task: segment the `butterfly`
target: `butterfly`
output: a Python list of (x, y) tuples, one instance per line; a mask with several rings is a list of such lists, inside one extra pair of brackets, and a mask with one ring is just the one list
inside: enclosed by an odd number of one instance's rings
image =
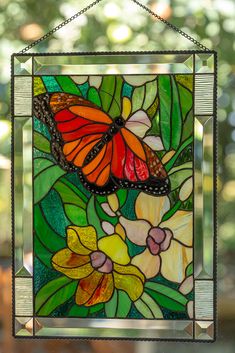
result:
[(79, 96), (60, 92), (41, 94), (34, 98), (34, 112), (35, 116), (47, 125), (52, 136), (51, 145), (51, 150), (58, 163), (66, 170), (79, 173), (78, 174), (82, 183), (90, 192), (101, 195), (109, 194), (120, 188), (128, 188), (141, 190), (147, 193), (159, 196), (165, 195), (170, 192), (170, 182), (166, 171), (157, 154), (142, 140), (137, 135), (131, 131), (131, 123), (125, 120), (120, 116), (113, 119), (99, 107), (93, 103)]

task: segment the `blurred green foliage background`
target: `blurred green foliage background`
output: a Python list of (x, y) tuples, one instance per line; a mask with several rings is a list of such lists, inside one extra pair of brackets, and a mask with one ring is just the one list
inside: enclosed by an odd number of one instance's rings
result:
[[(228, 314), (231, 320), (235, 315), (235, 310), (227, 306), (234, 301), (235, 266), (234, 262), (235, 252), (235, 231), (234, 220), (235, 198), (235, 68), (235, 0), (230, 0), (142, 0), (142, 3), (148, 6), (154, 11), (200, 41), (209, 48), (217, 50), (219, 55), (218, 90), (219, 159), (218, 194), (218, 204), (219, 216), (218, 227), (219, 239), (218, 243), (219, 257), (218, 271), (219, 279), (219, 289), (223, 304), (223, 312)], [(8, 261), (10, 254), (10, 103), (10, 55), (41, 36), (55, 26), (89, 4), (90, 0), (49, 0), (45, 1), (23, 0), (0, 0), (0, 7), (0, 180), (0, 217), (1, 221), (0, 236), (0, 253), (2, 261)], [(195, 48), (192, 43), (169, 29), (162, 23), (152, 18), (146, 13), (128, 0), (105, 0), (99, 5), (56, 33), (48, 40), (35, 47), (34, 52), (102, 51), (109, 50), (139, 50), (186, 49)]]

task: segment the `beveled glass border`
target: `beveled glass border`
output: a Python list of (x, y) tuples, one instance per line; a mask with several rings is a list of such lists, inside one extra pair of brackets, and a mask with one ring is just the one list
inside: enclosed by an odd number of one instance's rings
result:
[[(165, 341), (169, 340), (180, 341), (201, 342), (214, 341), (216, 337), (216, 213), (216, 168), (217, 154), (216, 147), (217, 141), (216, 110), (217, 52), (194, 51), (187, 51), (136, 52), (72, 53), (28, 54), (12, 54), (12, 207), (13, 259), (13, 331), (14, 337), (61, 338), (89, 338), (112, 339), (161, 340)], [(209, 116), (213, 119), (212, 130), (212, 142), (210, 151), (211, 157), (209, 161), (211, 170), (213, 170), (212, 188), (209, 196), (212, 200), (213, 206), (210, 210), (209, 216), (215, 226), (209, 238), (212, 240), (213, 254), (205, 266), (212, 268), (211, 276), (204, 278), (198, 277), (193, 280), (198, 282), (207, 279), (213, 281), (213, 298), (213, 321), (207, 321), (211, 316), (204, 320), (195, 311), (204, 309), (200, 305), (200, 299), (197, 303), (197, 310), (194, 302), (194, 320), (152, 320), (88, 319), (44, 318), (16, 316), (15, 307), (15, 278), (26, 277), (15, 273), (15, 246), (17, 238), (17, 232), (15, 232), (15, 200), (14, 187), (15, 183), (14, 172), (14, 116), (15, 106), (14, 77), (32, 77), (36, 75), (61, 75), (116, 74), (136, 74), (140, 72), (144, 74), (194, 74), (194, 98), (196, 93), (195, 76), (202, 77), (197, 81), (205, 82), (208, 74), (213, 78), (213, 115), (211, 109), (211, 99), (210, 108), (207, 113), (205, 104), (201, 116), (200, 111), (194, 112), (194, 118), (200, 120), (202, 116)], [(202, 259), (197, 253), (199, 249), (194, 243), (194, 268), (205, 265), (201, 263)], [(32, 68), (25, 72), (25, 62), (31, 62), (32, 57)], [(14, 73), (14, 62), (17, 58), (17, 71)], [(31, 271), (25, 276), (33, 279)], [(203, 133), (201, 137), (201, 149), (203, 149)], [(194, 158), (197, 158), (196, 149), (194, 144)], [(197, 236), (196, 226), (194, 230), (194, 240)], [(23, 64), (22, 68), (18, 59), (19, 55)], [(194, 214), (198, 209), (194, 207)], [(78, 66), (82, 69), (78, 72)], [(28, 117), (32, 120), (32, 114)], [(194, 176), (194, 182), (198, 180)], [(200, 139), (196, 138), (197, 144)], [(194, 137), (197, 132), (195, 128)], [(200, 91), (197, 96), (200, 98)], [(76, 325), (81, 325), (79, 329)], [(195, 318), (200, 317), (199, 321)], [(196, 222), (196, 216), (193, 221)]]

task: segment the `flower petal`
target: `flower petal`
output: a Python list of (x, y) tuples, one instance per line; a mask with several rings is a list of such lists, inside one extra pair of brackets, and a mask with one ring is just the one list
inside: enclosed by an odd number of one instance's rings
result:
[(103, 238), (99, 239), (98, 244), (98, 248), (111, 258), (111, 260), (119, 264), (124, 265), (128, 264), (130, 262), (130, 258), (128, 254), (128, 250), (127, 246), (121, 237), (117, 234), (113, 234), (113, 235), (103, 237)]
[(124, 241), (126, 237), (126, 233), (125, 230), (121, 224), (120, 223), (117, 223), (116, 227), (115, 225), (115, 233), (116, 233), (121, 236), (121, 237)]
[(112, 210), (108, 203), (102, 203), (101, 206), (102, 208), (109, 216), (114, 217), (116, 216), (114, 212)]
[(151, 126), (151, 122), (148, 116), (144, 111), (140, 110), (139, 110), (130, 117), (127, 121), (125, 127), (131, 131), (136, 135), (140, 137), (144, 137), (144, 136)]
[(90, 257), (85, 255), (79, 255), (73, 252), (70, 249), (66, 248), (57, 252), (52, 258), (52, 266), (58, 271), (64, 274), (68, 277), (74, 279), (78, 279), (83, 278), (87, 276), (94, 271), (90, 263)]
[(193, 301), (189, 301), (187, 304), (187, 310), (189, 318), (192, 319), (194, 318), (194, 308)]
[(171, 150), (169, 151), (162, 157), (161, 161), (164, 165), (165, 164), (173, 157), (176, 152), (175, 150)]
[(143, 291), (143, 276), (138, 269), (134, 266), (128, 265), (130, 266), (119, 266), (115, 265), (114, 268), (113, 274), (114, 278), (114, 286), (118, 289), (124, 290), (129, 296), (132, 301), (135, 301), (142, 295)]
[(160, 151), (164, 149), (164, 146), (163, 146), (161, 138), (158, 136), (154, 136), (148, 135), (150, 136), (146, 136), (143, 140), (150, 148), (156, 151)]
[(73, 81), (78, 84), (83, 84), (88, 80), (88, 76), (82, 76), (78, 75), (80, 76), (73, 76)]
[(133, 75), (126, 75), (125, 74), (124, 79), (129, 85), (136, 86), (141, 86), (146, 83), (150, 81), (152, 81), (158, 76), (154, 75), (137, 75), (139, 76)]
[(95, 270), (91, 275), (86, 278), (82, 279), (79, 283), (76, 294), (76, 303), (79, 305), (91, 306), (98, 303), (107, 302), (111, 297), (113, 293), (114, 286), (113, 285), (113, 278), (112, 274), (103, 274)]
[(193, 235), (192, 228), (193, 220), (193, 216), (191, 211), (181, 211), (181, 210), (176, 212), (173, 216), (166, 221), (161, 223), (160, 227), (164, 228), (168, 228), (172, 231), (173, 235), (174, 238), (178, 240), (182, 243), (188, 246), (192, 246)]
[(92, 86), (98, 89), (100, 86), (102, 82), (102, 76), (89, 76), (89, 80), (90, 86)]
[(69, 248), (73, 251), (79, 254), (86, 255), (93, 251), (97, 250), (97, 237), (95, 228), (91, 226), (81, 227), (73, 226), (69, 226), (67, 229), (67, 243)]
[(148, 235), (149, 230), (151, 229), (151, 224), (144, 220), (134, 220), (136, 221), (129, 220), (122, 216), (119, 219), (119, 221), (124, 228), (125, 228), (128, 239), (132, 241), (135, 244), (142, 246), (146, 245), (146, 239)]
[(129, 116), (131, 112), (132, 107), (130, 99), (127, 97), (123, 97), (122, 104), (122, 117), (126, 120)]
[(159, 273), (161, 262), (161, 258), (157, 255), (152, 255), (148, 249), (145, 249), (142, 253), (137, 255), (133, 257), (131, 263), (139, 268), (144, 274), (147, 279), (154, 277)]
[(188, 199), (192, 192), (193, 188), (193, 181), (192, 177), (191, 177), (187, 179), (182, 185), (180, 189), (179, 195), (179, 199), (183, 202)]
[(161, 252), (160, 256), (162, 260), (161, 268), (161, 272), (164, 277), (169, 280), (175, 282), (180, 283), (184, 280), (185, 276), (185, 270), (188, 265), (192, 260), (192, 248), (188, 248), (184, 246), (178, 242), (173, 239), (170, 246), (168, 250), (164, 252)]
[(106, 234), (110, 235), (114, 233), (114, 226), (110, 223), (106, 221), (103, 221), (102, 224), (102, 228), (105, 232)]
[(192, 275), (190, 276), (185, 278), (185, 279), (181, 284), (179, 288), (179, 290), (182, 294), (186, 295), (192, 291), (194, 282), (193, 280), (193, 276)]
[(119, 202), (118, 198), (116, 194), (110, 194), (112, 195), (108, 195), (107, 199), (108, 199), (109, 206), (110, 206), (113, 212), (116, 212), (118, 210), (119, 206)]
[(136, 201), (135, 208), (136, 214), (139, 219), (144, 219), (148, 221), (154, 226), (158, 226), (161, 220), (163, 215), (170, 209), (170, 202), (168, 197), (167, 196), (157, 197), (149, 195), (145, 193), (141, 192), (137, 198)]

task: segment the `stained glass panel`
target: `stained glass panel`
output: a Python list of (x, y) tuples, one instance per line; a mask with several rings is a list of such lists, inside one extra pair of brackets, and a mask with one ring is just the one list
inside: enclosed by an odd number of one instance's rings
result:
[[(165, 53), (100, 55), (67, 55), (46, 56), (32, 55), (34, 76), (20, 77), (19, 58), (15, 57), (15, 114), (14, 123), (15, 143), (15, 175), (19, 175), (15, 198), (28, 207), (33, 216), (32, 227), (15, 232), (15, 270), (18, 277), (15, 283), (16, 306), (15, 336), (110, 337), (164, 339), (213, 340), (213, 322), (214, 314), (214, 262), (213, 195), (214, 181), (213, 164), (214, 92), (213, 53), (204, 57), (202, 53), (186, 52), (182, 54)], [(27, 293), (32, 293), (33, 312), (30, 319), (28, 310), (23, 314), (25, 295), (21, 294), (26, 283), (20, 281), (25, 275), (24, 254), (25, 244), (29, 244), (27, 251), (33, 259), (27, 271)], [(22, 192), (29, 179), (22, 178), (22, 168), (26, 160), (31, 166), (32, 190), (26, 194)], [(210, 74), (199, 69), (201, 59), (210, 69)], [(16, 211), (18, 225), (22, 224), (24, 212)], [(30, 131), (29, 139), (23, 138), (25, 131)], [(28, 62), (27, 55), (20, 62)]]

